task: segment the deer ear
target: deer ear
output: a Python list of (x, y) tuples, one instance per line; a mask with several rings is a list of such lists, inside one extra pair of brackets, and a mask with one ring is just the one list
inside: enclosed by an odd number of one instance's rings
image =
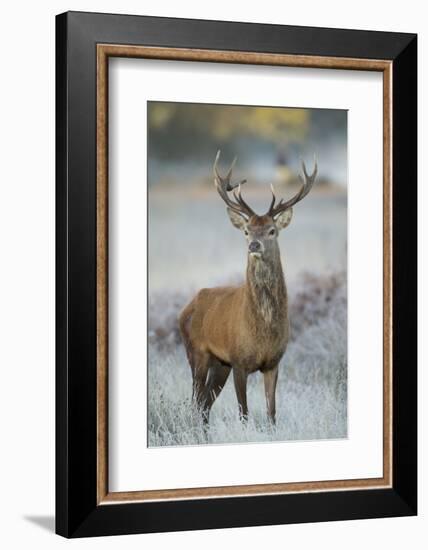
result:
[(275, 223), (276, 226), (278, 231), (288, 226), (292, 218), (293, 211), (291, 207), (284, 211), (276, 218)]
[(246, 220), (245, 218), (228, 207), (227, 212), (232, 223), (237, 229), (243, 230), (246, 224)]

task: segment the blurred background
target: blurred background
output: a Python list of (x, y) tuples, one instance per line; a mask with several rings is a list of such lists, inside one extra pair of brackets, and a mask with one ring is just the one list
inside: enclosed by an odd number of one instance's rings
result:
[[(347, 111), (339, 110), (148, 102), (149, 334), (149, 444), (154, 446), (189, 444), (345, 437), (347, 432), (346, 395), (346, 335), (347, 155)], [(302, 158), (311, 173), (316, 155), (319, 176), (309, 195), (294, 207), (293, 221), (279, 236), (282, 261), (290, 298), (291, 343), (283, 360), (284, 376), (280, 374), (278, 424), (274, 434), (265, 423), (264, 396), (258, 375), (251, 376), (249, 405), (254, 407), (253, 419), (244, 430), (238, 420), (236, 399), (229, 381), (213, 408), (208, 439), (192, 413), (190, 404), (191, 378), (177, 326), (177, 314), (200, 288), (229, 284), (241, 284), (245, 275), (247, 250), (244, 237), (229, 221), (225, 205), (217, 193), (213, 181), (213, 163), (218, 149), (221, 153), (219, 169), (225, 173), (237, 155), (233, 180), (248, 179), (242, 188), (243, 196), (260, 215), (267, 210), (271, 197), (269, 184), (273, 182), (277, 197), (289, 197), (298, 192)]]
[(212, 182), (210, 168), (217, 149), (223, 150), (226, 158), (237, 155), (250, 178), (258, 184), (274, 180), (286, 182), (288, 178), (301, 168), (299, 159), (302, 155), (309, 162), (315, 153), (321, 160), (318, 184), (345, 186), (347, 177), (346, 151), (347, 143), (347, 111), (340, 110), (281, 108), (200, 104), (149, 102), (148, 108), (149, 154), (149, 184), (166, 183), (189, 183), (189, 176), (203, 178), (206, 185)]

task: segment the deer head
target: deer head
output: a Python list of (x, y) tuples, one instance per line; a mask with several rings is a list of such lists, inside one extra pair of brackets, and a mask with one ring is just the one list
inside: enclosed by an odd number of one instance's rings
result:
[(227, 205), (227, 211), (232, 224), (243, 232), (247, 240), (249, 257), (257, 260), (262, 259), (267, 259), (278, 251), (277, 238), (281, 230), (288, 226), (292, 218), (292, 207), (309, 193), (314, 183), (317, 173), (317, 165), (316, 160), (313, 173), (309, 176), (302, 160), (302, 167), (304, 178), (299, 175), (302, 185), (298, 193), (286, 201), (282, 199), (277, 203), (273, 187), (271, 184), (272, 200), (267, 213), (260, 216), (255, 213), (242, 197), (241, 187), (247, 180), (232, 183), (232, 172), (237, 159), (235, 158), (226, 175), (221, 177), (218, 168), (220, 154), (218, 150), (214, 164), (214, 182), (220, 196)]

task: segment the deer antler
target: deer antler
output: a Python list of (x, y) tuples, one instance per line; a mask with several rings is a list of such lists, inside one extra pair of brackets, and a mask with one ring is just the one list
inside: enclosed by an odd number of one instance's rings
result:
[(267, 214), (273, 218), (277, 217), (280, 213), (286, 210), (294, 205), (301, 200), (308, 194), (312, 187), (314, 183), (317, 173), (317, 163), (315, 158), (314, 160), (315, 164), (313, 172), (310, 176), (308, 175), (304, 161), (302, 159), (302, 168), (304, 175), (304, 180), (299, 173), (299, 178), (302, 182), (302, 186), (298, 193), (292, 198), (284, 202), (282, 198), (277, 205), (275, 205), (276, 199), (273, 186), (271, 183), (272, 201), (269, 208)]
[[(241, 193), (241, 185), (246, 183), (246, 179), (235, 183), (231, 183), (232, 172), (237, 159), (237, 157), (235, 157), (225, 177), (223, 177), (219, 174), (217, 166), (220, 156), (220, 149), (216, 156), (213, 168), (214, 174), (214, 182), (220, 196), (230, 209), (248, 219), (256, 214), (243, 199)], [(229, 196), (228, 192), (233, 191), (234, 202)], [(235, 188), (239, 188), (236, 193)]]

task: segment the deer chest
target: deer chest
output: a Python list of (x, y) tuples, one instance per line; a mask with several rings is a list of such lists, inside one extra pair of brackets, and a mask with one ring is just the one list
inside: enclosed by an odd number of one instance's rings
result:
[(237, 364), (249, 372), (269, 370), (278, 364), (286, 350), (288, 335), (288, 331), (284, 331), (281, 335), (276, 332), (259, 334), (251, 340), (238, 347), (238, 353), (235, 359)]

